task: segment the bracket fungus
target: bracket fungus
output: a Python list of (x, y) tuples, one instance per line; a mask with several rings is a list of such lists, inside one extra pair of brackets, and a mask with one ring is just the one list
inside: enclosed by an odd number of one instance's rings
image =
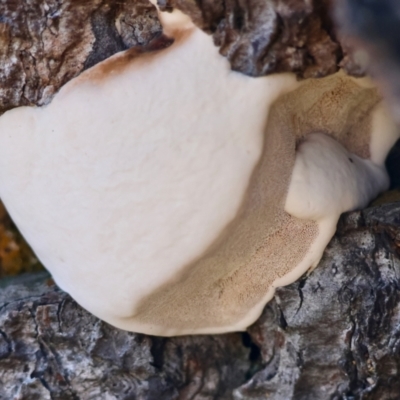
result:
[(364, 206), (389, 184), (383, 161), (397, 138), (397, 130), (383, 106), (377, 90), (365, 79), (354, 79), (340, 72), (327, 78), (296, 81), (295, 75), (283, 74), (253, 78), (231, 71), (227, 60), (220, 56), (210, 37), (192, 24), (188, 18), (175, 11), (161, 17), (166, 33), (175, 40), (168, 48), (134, 57), (131, 50), (116, 55), (86, 71), (63, 87), (50, 104), (41, 108), (23, 107), (6, 112), (0, 119), (0, 195), (15, 222), (58, 285), (93, 314), (122, 329), (162, 336), (243, 330), (257, 318), (276, 287), (290, 283), (317, 264), (342, 212)]

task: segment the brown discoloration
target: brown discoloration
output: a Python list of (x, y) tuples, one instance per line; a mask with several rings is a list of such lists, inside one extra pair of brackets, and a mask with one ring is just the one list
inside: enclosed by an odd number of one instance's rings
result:
[(94, 69), (86, 71), (74, 80), (68, 87), (68, 91), (75, 87), (80, 85), (84, 81), (89, 80), (93, 82), (105, 79), (111, 74), (117, 75), (122, 74), (125, 69), (132, 61), (140, 56), (141, 62), (145, 62), (146, 54), (162, 50), (173, 44), (175, 39), (170, 38), (164, 35), (160, 35), (160, 36), (151, 41), (147, 47), (137, 46), (125, 51), (120, 53), (102, 62)]
[(151, 41), (146, 47), (138, 46), (132, 48), (126, 51), (119, 53), (96, 65), (96, 68), (90, 68), (82, 73), (62, 89), (59, 95), (59, 99), (85, 83), (96, 84), (100, 84), (112, 75), (116, 76), (122, 74), (124, 70), (130, 66), (132, 62), (146, 63), (149, 59), (159, 55), (154, 54), (167, 48), (173, 45), (178, 45), (189, 38), (190, 33), (187, 31), (178, 31), (174, 33), (174, 39), (163, 34), (162, 34)]

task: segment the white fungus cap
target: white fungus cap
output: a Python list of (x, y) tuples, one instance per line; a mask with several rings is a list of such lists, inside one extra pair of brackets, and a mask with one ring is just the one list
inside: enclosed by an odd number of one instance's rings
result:
[(49, 105), (41, 108), (22, 107), (5, 113), (0, 119), (0, 195), (15, 222), (58, 285), (89, 311), (115, 326), (132, 331), (165, 336), (198, 333), (218, 333), (244, 329), (257, 318), (276, 287), (294, 280), (317, 262), (332, 235), (341, 212), (363, 206), (389, 183), (381, 162), (398, 134), (380, 104), (375, 89), (366, 88), (341, 74), (322, 81), (312, 80), (300, 83), (292, 75), (284, 74), (254, 79), (231, 71), (227, 60), (221, 57), (209, 36), (175, 14), (162, 21), (176, 42), (168, 49), (133, 59), (128, 52), (118, 54), (85, 72), (64, 86)]

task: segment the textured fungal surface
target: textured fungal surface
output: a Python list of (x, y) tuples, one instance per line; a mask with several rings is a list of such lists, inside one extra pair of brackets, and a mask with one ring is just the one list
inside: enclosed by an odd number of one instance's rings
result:
[[(131, 331), (162, 335), (197, 333), (218, 333), (244, 329), (258, 317), (277, 286), (292, 282), (317, 263), (334, 231), (341, 212), (363, 206), (389, 183), (382, 163), (397, 134), (388, 120), (376, 90), (366, 81), (358, 81), (340, 74), (321, 80), (296, 81), (294, 75), (284, 74), (259, 78), (248, 77), (230, 70), (229, 62), (220, 56), (210, 37), (192, 24), (189, 18), (176, 11), (160, 15), (166, 33), (176, 40), (164, 50), (140, 55), (136, 48), (116, 55), (69, 81), (47, 107), (14, 109), (0, 117), (0, 194), (17, 225), (58, 284), (88, 310), (114, 325)], [(165, 47), (169, 42), (160, 37), (155, 46)], [(378, 133), (384, 140), (377, 146), (373, 140)], [(333, 187), (333, 194), (327, 194), (323, 184)], [(325, 154), (317, 147), (323, 143)]]
[[(355, 154), (369, 158), (370, 152), (372, 111), (379, 101), (375, 89), (361, 87), (347, 77), (340, 75), (323, 80), (306, 82), (294, 91), (284, 95), (271, 107), (267, 124), (263, 156), (252, 177), (251, 185), (239, 215), (231, 224), (218, 249), (212, 248), (206, 254), (203, 259), (186, 268), (186, 273), (176, 282), (166, 284), (163, 291), (157, 291), (148, 298), (139, 310), (152, 309), (144, 318), (153, 322), (165, 320), (171, 315), (168, 304), (179, 302), (186, 303), (185, 307), (174, 314), (174, 322), (178, 325), (181, 320), (195, 327), (199, 322), (197, 314), (207, 315), (217, 309), (219, 324), (226, 320), (226, 326), (236, 319), (240, 321), (232, 329), (242, 329), (259, 314), (266, 301), (270, 299), (273, 293), (272, 286), (291, 283), (318, 261), (322, 251), (335, 230), (337, 219), (342, 211), (366, 205), (372, 195), (387, 186), (387, 178), (382, 170), (371, 163), (365, 168), (357, 169), (356, 164), (365, 165)], [(311, 148), (306, 159), (306, 170), (296, 173), (294, 185), (289, 186), (293, 174), (296, 140), (303, 140), (307, 134), (321, 131), (334, 136), (354, 154), (345, 152), (342, 146), (324, 138), (319, 148)], [(211, 286), (207, 280), (217, 270), (221, 277)], [(386, 131), (392, 142), (396, 140), (397, 132), (393, 127)], [(322, 159), (313, 166), (313, 154)], [(194, 312), (188, 307), (192, 302), (199, 312)], [(339, 146), (340, 158), (335, 153), (334, 147)], [(350, 170), (346, 172), (341, 168), (347, 164)], [(304, 149), (311, 145), (303, 143)]]

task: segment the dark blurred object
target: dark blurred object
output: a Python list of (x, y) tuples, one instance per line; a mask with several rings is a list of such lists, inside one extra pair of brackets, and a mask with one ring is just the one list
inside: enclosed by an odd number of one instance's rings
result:
[(337, 27), (340, 37), (343, 37), (347, 46), (352, 49), (353, 58), (359, 64), (361, 69), (365, 71), (377, 81), (397, 121), (400, 122), (400, 1), (396, 0), (338, 0), (334, 3), (334, 14)]
[(395, 145), (390, 152), (387, 158), (386, 162), (386, 166), (390, 177), (391, 183), (391, 189), (399, 189), (400, 187), (400, 140), (398, 140)]

